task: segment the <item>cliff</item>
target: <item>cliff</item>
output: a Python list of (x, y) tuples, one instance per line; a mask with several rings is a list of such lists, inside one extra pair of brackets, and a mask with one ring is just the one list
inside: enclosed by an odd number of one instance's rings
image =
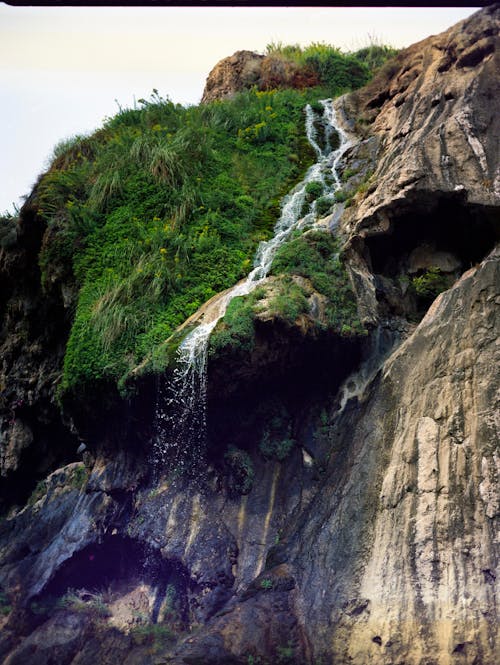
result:
[[(6, 665), (113, 663), (273, 663), (495, 664), (498, 660), (498, 523), (500, 515), (498, 438), (499, 214), (498, 118), (491, 100), (498, 98), (498, 8), (487, 8), (442, 34), (405, 49), (366, 86), (335, 101), (336, 116), (350, 138), (338, 161), (339, 187), (309, 228), (285, 242), (261, 288), (234, 300), (214, 329), (196, 422), (204, 436), (173, 425), (162, 405), (171, 400), (172, 368), (146, 355), (132, 357), (121, 396), (106, 380), (62, 398), (62, 413), (55, 395), (77, 297), (82, 304), (81, 272), (64, 273), (63, 262), (42, 263), (42, 282), (36, 258), (58, 233), (40, 214), (40, 188), (29, 198), (16, 231), (11, 223), (2, 237), (3, 394), (2, 455), (4, 515), (0, 522), (0, 657)], [(188, 321), (160, 347), (169, 353), (195, 324), (212, 321), (227, 292), (225, 282), (201, 308), (193, 304)], [(234, 77), (258, 78), (254, 57), (240, 55), (217, 66), (210, 77), (225, 95)], [(167, 464), (177, 451), (161, 436), (172, 427), (187, 450), (174, 470)], [(248, 133), (238, 134), (238, 150), (248, 150)], [(154, 246), (159, 266), (169, 246)], [(239, 190), (239, 215), (250, 214)], [(75, 451), (82, 436), (86, 440), (83, 454)], [(242, 277), (235, 269), (227, 280)]]

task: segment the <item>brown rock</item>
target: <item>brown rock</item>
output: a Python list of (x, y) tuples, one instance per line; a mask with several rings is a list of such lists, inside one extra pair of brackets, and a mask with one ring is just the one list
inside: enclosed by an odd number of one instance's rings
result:
[(220, 61), (209, 73), (201, 101), (204, 103), (232, 96), (236, 92), (248, 88), (258, 83), (260, 76), (261, 67), (264, 56), (258, 54), (250, 51), (238, 51), (231, 56)]

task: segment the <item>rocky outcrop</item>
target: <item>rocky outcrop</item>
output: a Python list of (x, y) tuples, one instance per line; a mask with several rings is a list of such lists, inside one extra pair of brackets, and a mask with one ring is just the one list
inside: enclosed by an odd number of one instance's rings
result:
[(426, 245), (434, 251), (450, 251), (463, 270), (479, 261), (499, 240), (498, 205), (500, 194), (500, 168), (496, 138), (500, 133), (499, 117), (492, 102), (500, 94), (498, 39), (500, 17), (497, 5), (479, 12), (442, 34), (428, 38), (399, 53), (368, 86), (342, 99), (342, 105), (352, 125), (378, 139), (379, 145), (377, 167), (342, 219), (343, 232), (350, 238), (346, 251), (351, 260), (353, 275), (365, 315), (369, 320), (376, 310), (376, 287), (371, 273), (390, 275), (407, 272), (409, 256), (420, 245)]
[(6, 220), (9, 229), (0, 246), (0, 278), (1, 282), (0, 309), (1, 322), (0, 341), (0, 502), (4, 511), (11, 504), (23, 505), (37, 482), (60, 464), (69, 460), (77, 445), (73, 436), (62, 423), (55, 397), (55, 393), (62, 367), (71, 314), (59, 292), (41, 289), (38, 256), (46, 228), (44, 222), (36, 215), (35, 193), (27, 201), (21, 211), (19, 220)]
[[(499, 381), (492, 378), (489, 368), (498, 362), (496, 343), (500, 325), (493, 306), (498, 300), (499, 254), (490, 255), (479, 267), (466, 273), (454, 288), (440, 296), (413, 334), (392, 354), (362, 398), (337, 417), (329, 434), (344, 452), (332, 459), (324, 479), (307, 508), (297, 512), (282, 534), (282, 542), (269, 553), (264, 577), (271, 582), (258, 593), (273, 626), (272, 608), (282, 590), (280, 580), (286, 569), (288, 613), (301, 626), (302, 642), (292, 630), (289, 635), (297, 662), (376, 663), (454, 663), (458, 657), (465, 663), (495, 664), (499, 646), (497, 606), (498, 526), (498, 409)], [(225, 659), (240, 654), (229, 629), (251, 619), (253, 608), (244, 592), (223, 617), (215, 619), (200, 637), (182, 647), (175, 662), (196, 662), (218, 635)], [(256, 640), (251, 654), (263, 655), (261, 638)]]
[(263, 56), (251, 51), (238, 51), (231, 56), (220, 61), (210, 72), (206, 83), (201, 102), (205, 103), (233, 95), (238, 91), (248, 88), (257, 83), (259, 79)]
[(238, 51), (231, 56), (220, 61), (211, 71), (208, 76), (202, 98), (202, 104), (230, 97), (237, 93), (255, 86), (260, 90), (267, 90), (282, 87), (293, 87), (302, 88), (308, 86), (317, 85), (319, 81), (316, 73), (307, 68), (301, 67), (292, 62), (276, 56), (265, 56), (249, 51)]
[[(122, 661), (127, 665), (157, 663), (312, 663), (408, 665), (496, 665), (500, 648), (498, 625), (499, 496), (498, 419), (500, 387), (496, 370), (498, 364), (500, 256), (497, 243), (499, 197), (496, 191), (498, 122), (490, 101), (498, 92), (498, 70), (493, 49), (498, 23), (498, 9), (486, 9), (447, 32), (409, 48), (370, 87), (340, 100), (338, 107), (366, 135), (346, 156), (342, 176), (345, 198), (322, 228), (338, 227), (345, 243), (343, 253), (370, 336), (353, 348), (332, 338), (309, 344), (314, 316), (281, 328), (267, 316), (265, 297), (258, 325), (273, 327), (245, 368), (241, 357), (223, 359), (210, 375), (207, 450), (197, 461), (186, 455), (184, 464), (196, 463), (197, 476), (169, 472), (154, 453), (153, 396), (149, 391), (130, 400), (125, 413), (101, 418), (81, 462), (67, 459), (38, 486), (27, 503), (0, 521), (0, 657), (7, 663), (81, 665)], [(24, 331), (26, 316), (12, 317), (22, 334), (4, 357), (7, 386), (21, 385), (25, 366), (38, 377), (31, 416), (41, 403), (54, 405), (53, 377), (60, 362), (59, 345), (49, 358), (46, 372), (33, 354), (22, 359), (27, 340), (39, 340), (40, 327)], [(38, 444), (40, 430), (31, 427), (21, 404), (16, 407), (4, 465), (25, 469), (24, 451)], [(416, 297), (411, 280), (437, 269), (450, 286), (431, 303)], [(214, 76), (228, 95), (243, 79), (251, 81), (263, 61), (248, 54), (237, 58), (240, 79), (226, 85), (229, 75)], [(30, 303), (40, 303), (35, 276), (22, 287), (11, 280), (1, 304), (7, 313), (26, 287)], [(316, 298), (316, 318), (321, 324), (322, 304), (312, 288), (298, 278), (310, 302)], [(35, 236), (30, 265), (33, 272), (41, 235)], [(279, 286), (279, 277), (267, 282), (269, 300)], [(28, 256), (28, 245), (20, 246), (16, 261)], [(216, 298), (198, 314), (209, 317)], [(280, 371), (268, 370), (279, 355)]]

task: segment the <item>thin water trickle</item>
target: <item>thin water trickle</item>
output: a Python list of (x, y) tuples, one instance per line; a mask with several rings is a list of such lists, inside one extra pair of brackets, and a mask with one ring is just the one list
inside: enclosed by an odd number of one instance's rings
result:
[[(196, 475), (204, 462), (206, 427), (207, 358), (210, 335), (217, 323), (224, 315), (230, 302), (236, 297), (249, 294), (267, 277), (278, 248), (288, 239), (294, 230), (313, 225), (316, 217), (316, 200), (307, 203), (307, 185), (312, 182), (320, 183), (323, 196), (328, 197), (333, 203), (335, 193), (342, 185), (336, 169), (344, 154), (354, 143), (338, 122), (332, 100), (322, 100), (323, 112), (320, 116), (307, 104), (306, 109), (306, 135), (317, 156), (317, 162), (309, 168), (304, 178), (282, 201), (281, 213), (274, 229), (274, 235), (270, 240), (260, 243), (255, 256), (253, 269), (246, 278), (225, 293), (211, 310), (209, 320), (204, 319), (182, 342), (177, 352), (176, 367), (172, 380), (159, 388), (155, 416), (154, 459), (162, 467), (166, 465)], [(336, 133), (338, 137), (338, 148), (332, 150), (332, 136)], [(322, 140), (318, 136), (318, 124), (323, 132)]]

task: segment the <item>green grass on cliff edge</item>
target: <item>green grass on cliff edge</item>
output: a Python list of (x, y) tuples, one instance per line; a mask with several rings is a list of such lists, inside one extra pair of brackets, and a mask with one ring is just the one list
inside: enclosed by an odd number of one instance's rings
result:
[(156, 354), (158, 370), (167, 362), (164, 341), (207, 300), (248, 274), (258, 242), (269, 238), (278, 216), (281, 197), (301, 178), (314, 158), (304, 132), (304, 105), (341, 90), (289, 89), (264, 91), (250, 90), (236, 95), (233, 99), (185, 108), (159, 96), (155, 90), (150, 100), (140, 100), (138, 109), (122, 109), (90, 137), (76, 137), (56, 147), (51, 168), (40, 180), (35, 193), (39, 213), (48, 226), (39, 259), (43, 285), (47, 290), (64, 281), (75, 281), (78, 291), (75, 315), (67, 346), (60, 395), (92, 390), (96, 380), (121, 387), (132, 369)]
[(58, 149), (49, 172), (41, 179), (37, 190), (39, 211), (49, 226), (40, 256), (42, 283), (49, 290), (55, 276), (70, 267), (79, 289), (75, 317), (67, 346), (61, 390), (78, 392), (102, 380), (117, 384), (208, 299), (249, 273), (257, 243), (271, 236), (282, 196), (299, 180), (314, 158), (304, 135), (304, 105), (316, 95), (310, 91), (283, 90), (266, 92), (250, 91), (242, 93), (233, 100), (185, 108), (155, 95), (138, 109), (122, 110), (91, 137), (75, 138)]

